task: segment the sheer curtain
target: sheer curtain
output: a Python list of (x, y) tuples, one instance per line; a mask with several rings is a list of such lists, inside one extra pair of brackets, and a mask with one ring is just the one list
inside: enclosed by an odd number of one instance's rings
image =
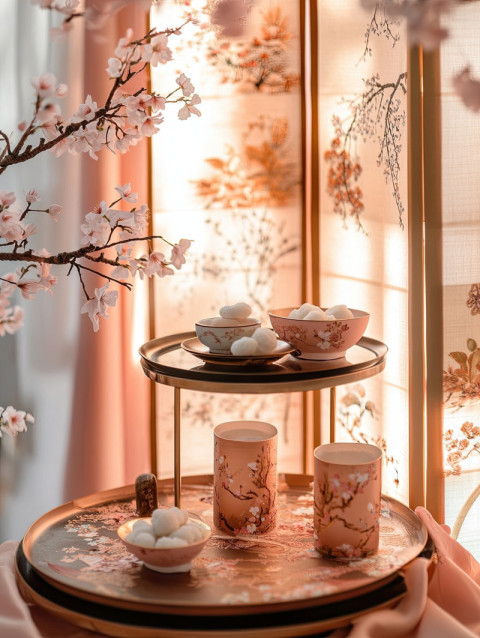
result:
[[(0, 451), (0, 539), (20, 538), (31, 522), (50, 509), (71, 498), (134, 481), (135, 475), (148, 470), (148, 381), (141, 371), (136, 348), (146, 340), (146, 311), (129, 293), (120, 297), (108, 320), (103, 320), (100, 332), (95, 334), (86, 315), (79, 315), (83, 300), (79, 281), (58, 272), (59, 280), (53, 298), (41, 292), (35, 300), (22, 302), (25, 312), (24, 327), (15, 335), (0, 339), (0, 406), (13, 405), (34, 414), (36, 422), (14, 440), (3, 435)], [(79, 19), (66, 39), (51, 41), (47, 32), (57, 18), (26, 1), (5, 0), (0, 8), (2, 37), (2, 72), (3, 98), (0, 107), (0, 127), (8, 132), (15, 130), (18, 122), (30, 115), (32, 96), (30, 78), (50, 71), (69, 86), (69, 96), (61, 103), (63, 113), (72, 114), (89, 93), (100, 101), (109, 89), (109, 81), (104, 70), (118, 40), (130, 25), (139, 36), (145, 34), (146, 14), (139, 7), (126, 8), (110, 20), (102, 32), (108, 39), (108, 45), (95, 39)], [(21, 194), (36, 187), (44, 204), (57, 203), (65, 207), (60, 221), (42, 224), (36, 247), (46, 246), (51, 253), (79, 247), (81, 218), (100, 200), (113, 201), (116, 185), (131, 182), (141, 201), (148, 201), (147, 176), (147, 147), (141, 144), (125, 157), (114, 156), (103, 150), (97, 163), (88, 157), (66, 155), (59, 160), (46, 153), (25, 165), (9, 169), (1, 178), (0, 188)], [(2, 263), (2, 273), (13, 271), (13, 265)], [(140, 285), (136, 295), (145, 294)]]

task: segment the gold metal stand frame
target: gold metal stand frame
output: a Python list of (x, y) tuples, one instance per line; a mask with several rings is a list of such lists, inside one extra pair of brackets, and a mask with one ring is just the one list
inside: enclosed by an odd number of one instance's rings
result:
[[(141, 364), (145, 373), (151, 380), (174, 388), (174, 493), (176, 506), (181, 507), (181, 389), (209, 392), (248, 394), (273, 394), (287, 392), (306, 392), (311, 390), (330, 389), (330, 440), (335, 441), (336, 386), (356, 382), (379, 373), (385, 368), (387, 346), (379, 341), (364, 337), (342, 358), (326, 361), (304, 360), (288, 355), (270, 365), (256, 366), (244, 365), (240, 367), (219, 363), (200, 366), (197, 358), (181, 346), (183, 342), (194, 337), (195, 332), (187, 332), (149, 341), (140, 348)], [(151, 436), (150, 445), (156, 445), (156, 436)], [(319, 440), (315, 433), (314, 440)]]

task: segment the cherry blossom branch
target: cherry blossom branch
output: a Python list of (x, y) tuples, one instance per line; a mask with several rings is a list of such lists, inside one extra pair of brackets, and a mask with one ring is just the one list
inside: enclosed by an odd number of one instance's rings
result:
[[(142, 38), (133, 40), (130, 29), (126, 37), (121, 39), (115, 51), (116, 56), (109, 59), (108, 71), (113, 84), (104, 104), (100, 109), (89, 95), (71, 119), (66, 121), (59, 115), (57, 105), (51, 102), (52, 97), (65, 97), (67, 89), (64, 85), (57, 85), (54, 75), (48, 74), (32, 80), (37, 92), (33, 116), (29, 124), (21, 123), (22, 136), (12, 150), (10, 138), (1, 130), (0, 136), (6, 144), (0, 156), (0, 175), (11, 165), (28, 161), (44, 151), (53, 150), (57, 155), (80, 146), (82, 151), (88, 151), (96, 159), (95, 152), (105, 146), (115, 151), (113, 140), (117, 140), (121, 152), (125, 151), (122, 145), (128, 135), (136, 138), (153, 135), (163, 119), (156, 115), (150, 115), (146, 109), (152, 110), (152, 114), (164, 108), (173, 92), (181, 90), (184, 94), (173, 102), (183, 102), (185, 106), (179, 113), (180, 119), (185, 119), (192, 114), (201, 115), (195, 107), (200, 101), (189, 79), (182, 74), (177, 80), (178, 86), (164, 98), (147, 94), (145, 88), (141, 88), (131, 95), (123, 96), (122, 89), (131, 79), (143, 73), (148, 64), (155, 66), (159, 63), (165, 63), (173, 57), (167, 45), (169, 36), (179, 34), (189, 20), (178, 27), (161, 31), (151, 29)], [(42, 129), (47, 137), (41, 137), (36, 146), (25, 146), (29, 137)], [(114, 132), (111, 139), (110, 134), (111, 127)]]

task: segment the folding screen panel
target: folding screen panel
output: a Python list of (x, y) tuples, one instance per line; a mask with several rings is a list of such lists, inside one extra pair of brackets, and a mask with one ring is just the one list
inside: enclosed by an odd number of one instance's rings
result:
[(441, 107), (442, 129), (441, 161), (443, 277), (443, 355), (444, 427), (443, 431), (445, 484), (445, 520), (459, 540), (478, 557), (480, 553), (480, 285), (480, 114), (466, 108), (454, 90), (453, 80), (468, 64), (474, 78), (480, 76), (480, 6), (474, 2), (464, 4), (449, 15), (445, 26), (451, 34), (440, 50)]
[[(151, 21), (158, 29), (181, 25), (189, 15), (194, 20), (182, 29), (182, 36), (168, 39), (179, 76), (182, 72), (191, 80), (202, 102), (196, 105), (202, 114), (176, 124), (172, 121), (153, 139), (153, 202), (155, 231), (171, 238), (193, 239), (186, 266), (171, 279), (162, 279), (154, 296), (155, 337), (192, 330), (196, 320), (217, 315), (220, 306), (246, 300), (264, 325), (269, 325), (267, 309), (301, 303), (302, 153), (301, 139), (300, 2), (257, 1), (248, 16), (243, 35), (231, 39), (212, 29), (208, 15), (202, 12), (205, 2), (164, 2), (152, 10)], [(302, 460), (302, 403), (300, 395), (219, 395), (182, 391), (182, 438), (182, 465), (184, 473), (212, 472), (213, 438), (212, 427), (223, 421), (248, 418), (271, 422), (279, 428), (279, 466), (282, 471), (300, 471)], [(157, 388), (158, 420), (162, 444), (159, 453), (160, 474), (167, 477), (172, 471), (172, 388)], [(152, 78), (152, 90), (161, 86), (166, 74), (160, 64)]]
[(371, 315), (366, 334), (388, 344), (387, 366), (381, 374), (357, 385), (337, 390), (336, 440), (371, 441), (384, 449), (383, 491), (407, 503), (409, 494), (408, 323), (407, 110), (407, 46), (401, 25), (387, 18), (380, 5), (370, 12), (363, 10), (357, 0), (324, 0), (316, 4), (318, 23), (318, 81), (320, 233), (318, 243), (320, 255), (320, 301), (322, 306), (344, 303), (351, 307), (368, 311)]

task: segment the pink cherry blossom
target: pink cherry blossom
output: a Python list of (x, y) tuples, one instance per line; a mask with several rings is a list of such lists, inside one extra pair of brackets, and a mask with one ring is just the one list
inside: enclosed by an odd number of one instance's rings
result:
[(152, 97), (151, 95), (146, 103), (147, 107), (148, 105), (152, 110), (152, 112), (155, 112), (159, 110), (165, 110), (166, 102), (166, 98), (160, 96), (152, 95)]
[(192, 113), (198, 116), (201, 116), (201, 112), (194, 105), (201, 103), (201, 99), (198, 94), (194, 94), (189, 102), (182, 107), (178, 113), (178, 117), (180, 120), (184, 120), (190, 117)]
[(154, 116), (149, 116), (145, 117), (142, 123), (138, 127), (139, 132), (146, 137), (150, 137), (156, 133), (159, 129), (159, 126), (164, 120), (163, 116), (156, 115)]
[(18, 411), (13, 408), (13, 406), (8, 406), (4, 409), (0, 407), (0, 430), (12, 436), (16, 436), (20, 432), (26, 431), (27, 427), (26, 422), (33, 423), (34, 419), (30, 414), (23, 411)]
[(34, 224), (30, 223), (26, 225), (25, 225), (23, 229), (23, 235), (22, 240), (24, 240), (33, 235), (36, 233), (36, 227)]
[(132, 193), (131, 186), (132, 184), (128, 183), (122, 186), (116, 186), (115, 189), (120, 195), (123, 200), (132, 203), (136, 203), (138, 199), (138, 193)]
[(122, 73), (123, 64), (121, 60), (115, 57), (108, 58), (108, 66), (106, 70), (110, 78), (115, 78), (120, 77)]
[(27, 122), (24, 120), (18, 124), (17, 127), (20, 132), (22, 132), (26, 129), (27, 125)]
[(64, 138), (54, 146), (52, 147), (51, 151), (53, 155), (57, 158), (61, 156), (66, 152), (69, 151), (70, 145), (70, 141), (68, 138)]
[(55, 96), (58, 98), (65, 98), (68, 93), (68, 87), (65, 83), (61, 83), (56, 86), (55, 91)]
[(55, 91), (56, 83), (56, 77), (51, 73), (47, 73), (38, 77), (32, 78), (31, 82), (36, 91), (41, 98), (49, 97), (53, 95)]
[(12, 192), (7, 192), (4, 190), (0, 190), (0, 205), (3, 209), (3, 207), (7, 207), (14, 203), (16, 201), (16, 197), (14, 193)]
[(182, 90), (184, 96), (188, 97), (194, 93), (194, 87), (191, 82), (190, 78), (186, 77), (184, 73), (176, 78), (176, 82)]
[(137, 130), (132, 128), (128, 130), (122, 138), (117, 139), (114, 145), (115, 150), (119, 151), (122, 155), (123, 154), (129, 151), (130, 146), (134, 146), (142, 137), (137, 131)]
[(29, 190), (26, 195), (26, 201), (29, 203), (33, 203), (40, 200), (40, 198), (38, 192), (35, 189)]
[(130, 28), (128, 28), (125, 37), (120, 39), (114, 53), (116, 57), (124, 60), (129, 52), (131, 51), (131, 43), (133, 39), (133, 30)]
[(172, 249), (171, 258), (171, 262), (174, 267), (179, 270), (182, 265), (186, 263), (186, 260), (184, 256), (185, 252), (189, 249), (191, 245), (191, 240), (181, 239), (179, 243), (175, 245)]
[(152, 38), (150, 43), (145, 45), (142, 55), (143, 60), (150, 63), (150, 65), (154, 67), (158, 65), (159, 63), (164, 64), (172, 59), (172, 52), (168, 46), (168, 37), (163, 33)]
[(59, 205), (55, 204), (52, 205), (51, 204), (47, 210), (47, 211), (50, 216), (54, 221), (58, 221), (59, 218), (63, 211), (63, 207)]
[(466, 107), (476, 112), (480, 110), (480, 81), (472, 77), (471, 70), (468, 65), (453, 78), (453, 87), (462, 100)]
[(116, 303), (118, 295), (118, 291), (108, 291), (109, 285), (108, 281), (102, 288), (95, 288), (94, 294), (95, 296), (84, 304), (81, 309), (82, 314), (87, 313), (92, 322), (94, 331), (96, 333), (99, 329), (99, 317), (108, 318), (108, 307), (113, 307)]
[(29, 279), (22, 276), (17, 282), (17, 286), (20, 290), (23, 297), (29, 300), (33, 299), (37, 293), (46, 289), (46, 287), (43, 283), (38, 280), (34, 279)]
[(81, 104), (77, 112), (72, 115), (71, 121), (75, 123), (85, 121), (89, 121), (93, 119), (97, 110), (97, 103), (93, 101), (91, 95), (88, 95), (85, 101), (85, 103)]
[(80, 4), (80, 0), (64, 0), (64, 5), (59, 5), (61, 6), (56, 5), (57, 10), (67, 15), (67, 16), (71, 16), (78, 9)]
[(8, 242), (20, 242), (23, 238), (24, 228), (20, 220), (21, 213), (18, 211), (12, 211), (8, 209), (4, 209), (0, 214), (0, 236)]
[(150, 277), (156, 274), (160, 277), (174, 274), (174, 271), (170, 268), (169, 268), (164, 254), (157, 252), (152, 252), (148, 257), (147, 262), (143, 269), (139, 270), (140, 277), (143, 278), (143, 275)]
[(104, 246), (107, 242), (111, 232), (111, 227), (107, 220), (102, 216), (92, 213), (88, 213), (85, 218), (85, 222), (81, 226), (81, 230), (83, 234), (81, 241), (81, 246), (87, 246), (91, 244), (95, 246)]

